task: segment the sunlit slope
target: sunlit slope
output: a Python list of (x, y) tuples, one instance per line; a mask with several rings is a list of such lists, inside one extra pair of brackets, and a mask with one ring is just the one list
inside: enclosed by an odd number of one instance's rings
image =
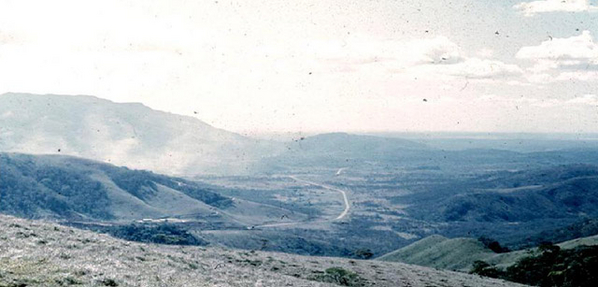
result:
[[(400, 262), (430, 267), (451, 270), (469, 271), (475, 261), (481, 260), (500, 267), (507, 267), (513, 265), (519, 260), (539, 251), (535, 248), (501, 253), (496, 253), (486, 247), (479, 241), (473, 238), (456, 238), (450, 239), (437, 235), (433, 235), (413, 243), (407, 246), (379, 257), (378, 260), (396, 262)], [(598, 245), (598, 235), (594, 236), (586, 237), (563, 242), (556, 245), (564, 249), (571, 249), (583, 245)]]
[(378, 260), (387, 261), (401, 262), (443, 269), (456, 270), (466, 269), (476, 260), (482, 260), (487, 258), (494, 254), (491, 250), (487, 249), (482, 243), (475, 239), (469, 238), (463, 238), (449, 239), (436, 234), (425, 238), (407, 246), (382, 256)]

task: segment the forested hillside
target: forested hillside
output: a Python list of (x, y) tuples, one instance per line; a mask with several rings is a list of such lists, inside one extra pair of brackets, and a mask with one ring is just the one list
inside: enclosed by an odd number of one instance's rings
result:
[[(211, 213), (210, 208), (225, 208), (233, 205), (232, 199), (219, 195), (212, 187), (178, 178), (167, 177), (147, 171), (133, 170), (87, 160), (62, 156), (33, 156), (20, 154), (0, 153), (0, 160), (0, 212), (30, 218), (49, 218), (67, 220), (112, 220), (152, 218), (195, 212), (205, 215)], [(168, 207), (175, 202), (180, 202), (180, 206)]]

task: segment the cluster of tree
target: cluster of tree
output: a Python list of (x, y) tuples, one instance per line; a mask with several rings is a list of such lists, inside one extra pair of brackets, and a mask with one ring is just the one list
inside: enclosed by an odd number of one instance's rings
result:
[(52, 166), (36, 163), (32, 157), (1, 154), (0, 159), (0, 165), (2, 169), (2, 176), (0, 176), (0, 212), (24, 217), (33, 218), (44, 216), (57, 216), (67, 218), (77, 218), (81, 216), (103, 219), (113, 218), (108, 209), (109, 203), (107, 192), (100, 182), (94, 180), (84, 171), (67, 166)]
[(562, 250), (557, 246), (547, 243), (539, 245), (539, 254), (526, 257), (504, 270), (502, 270), (482, 261), (476, 261), (471, 271), (471, 273), (489, 277), (498, 278), (530, 285), (543, 286), (583, 287), (598, 286), (598, 255), (598, 246), (581, 246), (574, 249)]
[(217, 188), (204, 184), (183, 179), (156, 174), (149, 171), (135, 170), (86, 160), (67, 157), (55, 157), (0, 153), (0, 165), (2, 172), (0, 179), (0, 212), (17, 216), (32, 218), (56, 218), (72, 220), (91, 219), (110, 220), (115, 218), (110, 209), (111, 202), (108, 196), (108, 187), (93, 175), (103, 172), (122, 190), (142, 200), (146, 200), (159, 192), (158, 186), (162, 185), (179, 191), (193, 198), (219, 208), (224, 208), (232, 206), (233, 202), (230, 198), (220, 195)]
[(356, 258), (357, 257), (359, 259), (366, 259), (366, 260), (371, 258), (375, 255), (374, 254), (370, 249), (366, 248), (360, 248), (362, 249), (357, 249), (354, 253)]
[(482, 244), (496, 253), (505, 253), (510, 251), (510, 249), (506, 247), (501, 246), (499, 242), (491, 238), (484, 236), (480, 236), (478, 239)]
[(150, 243), (174, 245), (207, 245), (207, 242), (190, 234), (186, 229), (172, 224), (129, 224), (131, 225), (111, 226), (99, 231), (105, 232), (115, 237), (131, 241)]

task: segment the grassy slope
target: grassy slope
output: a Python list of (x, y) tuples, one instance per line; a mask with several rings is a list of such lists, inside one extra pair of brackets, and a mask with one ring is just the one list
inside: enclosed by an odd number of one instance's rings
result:
[[(476, 260), (482, 260), (494, 265), (501, 267), (506, 267), (515, 263), (520, 259), (536, 252), (536, 248), (521, 250), (498, 254), (493, 252), (481, 244), (478, 240), (471, 238), (457, 238), (449, 239), (438, 235), (434, 235), (423, 239), (405, 247), (379, 257), (377, 260), (395, 262), (401, 262), (443, 269), (465, 271), (469, 271)], [(571, 249), (581, 245), (598, 245), (598, 235), (594, 236), (581, 238), (563, 242), (557, 245), (564, 249)]]
[(439, 235), (432, 235), (405, 247), (382, 256), (378, 259), (384, 261), (390, 261), (401, 262), (443, 269), (460, 270), (469, 267), (473, 261), (486, 259), (494, 253), (490, 250), (484, 247), (479, 241), (469, 238), (463, 238), (449, 239)]
[(0, 216), (0, 251), (0, 286), (26, 286), (18, 284), (52, 286), (83, 284), (87, 286), (152, 286), (336, 286), (331, 284), (314, 281), (329, 267), (339, 267), (355, 273), (360, 277), (360, 286), (521, 286), (510, 282), (487, 279), (476, 276), (397, 263), (374, 261), (364, 261), (335, 258), (305, 257), (287, 254), (229, 250), (217, 248), (209, 248), (153, 245), (127, 242), (104, 235), (39, 221), (30, 221), (7, 216)]

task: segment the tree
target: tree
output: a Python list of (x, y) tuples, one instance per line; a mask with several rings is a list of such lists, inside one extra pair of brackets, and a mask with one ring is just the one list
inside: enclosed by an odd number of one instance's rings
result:
[(363, 249), (359, 249), (354, 252), (357, 258), (362, 259), (368, 259), (372, 258), (374, 254), (373, 254), (371, 250), (369, 249), (361, 248)]

